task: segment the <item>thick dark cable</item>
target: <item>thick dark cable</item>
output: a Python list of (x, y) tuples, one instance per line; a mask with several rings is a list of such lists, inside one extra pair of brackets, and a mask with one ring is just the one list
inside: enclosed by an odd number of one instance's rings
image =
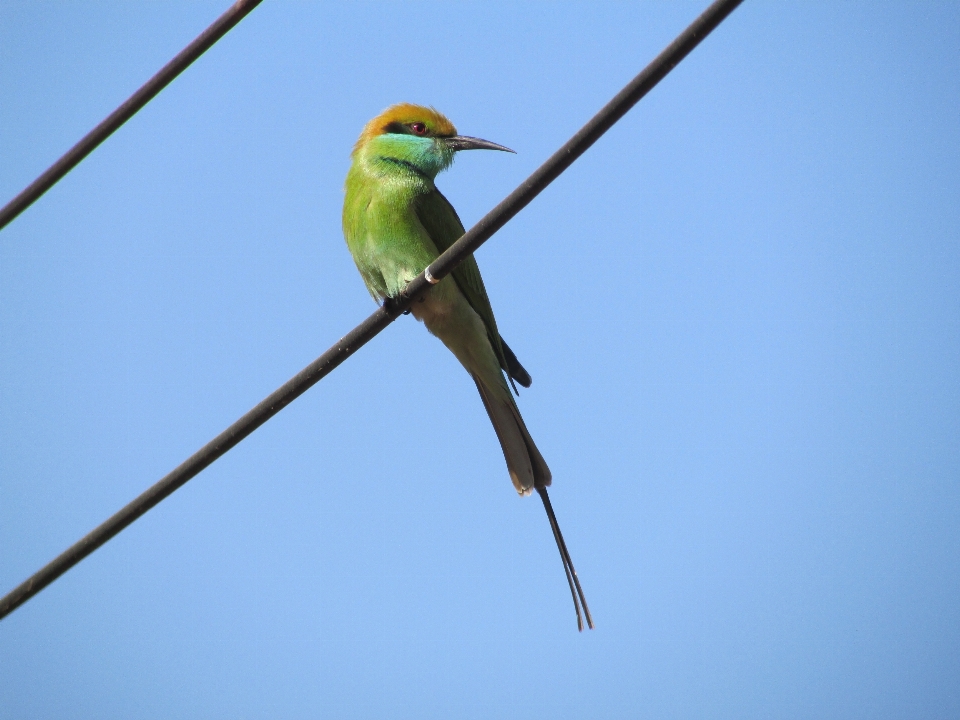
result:
[[(0, 599), (0, 618), (4, 617), (202, 471), (329, 373), (398, 317), (430, 284), (422, 273), (395, 299), (387, 302), (336, 344), (169, 474), (5, 596)], [(603, 134), (676, 65), (743, 0), (717, 0), (690, 26), (568, 142), (539, 168), (519, 187), (482, 219), (430, 266), (432, 276), (437, 279), (447, 274), (517, 213)]]
[[(743, 0), (717, 0), (570, 139), (504, 200), (486, 215), (426, 269), (436, 281), (445, 277), (467, 256), (471, 254), (521, 210), (577, 159), (640, 100), (739, 5)], [(406, 286), (402, 294), (415, 298), (430, 285), (425, 278), (426, 271)]]
[(101, 143), (144, 106), (194, 61), (220, 39), (263, 0), (237, 0), (230, 8), (104, 120), (92, 130), (33, 182), (0, 210), (0, 230), (8, 224), (61, 179)]

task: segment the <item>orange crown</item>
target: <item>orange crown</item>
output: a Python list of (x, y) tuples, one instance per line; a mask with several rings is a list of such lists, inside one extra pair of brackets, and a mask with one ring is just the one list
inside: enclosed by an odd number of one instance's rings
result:
[(420, 121), (426, 125), (431, 135), (440, 136), (453, 136), (457, 134), (455, 126), (442, 114), (433, 108), (407, 103), (399, 103), (389, 107), (366, 124), (353, 150), (354, 154), (373, 138), (386, 133), (389, 126), (395, 123), (407, 125)]

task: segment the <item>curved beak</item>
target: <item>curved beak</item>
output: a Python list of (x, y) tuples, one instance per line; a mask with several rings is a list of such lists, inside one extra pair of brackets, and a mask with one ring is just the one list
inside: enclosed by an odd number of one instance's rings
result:
[(454, 151), (474, 149), (481, 149), (496, 150), (514, 153), (516, 152), (504, 146), (485, 140), (477, 138), (465, 136), (452, 136), (444, 139), (449, 148)]

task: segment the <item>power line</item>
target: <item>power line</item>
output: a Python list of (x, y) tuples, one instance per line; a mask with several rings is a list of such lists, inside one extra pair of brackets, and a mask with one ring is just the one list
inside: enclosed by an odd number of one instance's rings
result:
[(444, 277), (523, 208), (582, 154), (665, 76), (740, 4), (743, 0), (717, 0), (579, 131), (515, 190), (467, 232), (404, 289), (398, 297), (387, 302), (327, 351), (171, 472), (0, 600), (0, 618), (4, 617), (202, 471), (338, 366), (403, 313), (433, 283)]
[(98, 146), (152, 99), (195, 60), (213, 45), (263, 0), (237, 0), (231, 7), (115, 110), (34, 181), (0, 210), (0, 230), (7, 225), (62, 178)]

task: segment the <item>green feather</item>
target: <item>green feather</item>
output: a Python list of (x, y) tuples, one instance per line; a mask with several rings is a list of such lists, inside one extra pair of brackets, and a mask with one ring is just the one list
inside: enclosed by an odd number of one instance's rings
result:
[[(414, 211), (440, 253), (446, 251), (465, 231), (456, 211), (440, 191), (435, 188), (432, 192), (417, 197), (414, 203)], [(502, 368), (508, 369), (507, 363), (491, 304), (484, 285), (477, 262), (471, 254), (453, 270), (452, 274), (459, 288), (475, 311), (483, 321), (492, 345)]]
[[(370, 293), (377, 301), (396, 296), (426, 267), (465, 233), (456, 211), (436, 187), (433, 179), (452, 162), (455, 147), (480, 143), (485, 147), (500, 148), (487, 142), (456, 136), (454, 127), (428, 109), (404, 106), (391, 109), (368, 124), (355, 148), (345, 186), (343, 228), (347, 245)], [(510, 475), (518, 491), (524, 494), (550, 485), (551, 474), (525, 426), (502, 372), (528, 386), (530, 378), (500, 337), (493, 311), (475, 259), (471, 255), (412, 306), (410, 311), (453, 352), (474, 379), (503, 448)], [(408, 112), (423, 113), (422, 120), (415, 115), (407, 117)], [(449, 134), (441, 135), (432, 128), (440, 128)]]
[[(345, 183), (343, 227), (347, 245), (370, 293), (378, 300), (396, 296), (435, 259), (465, 233), (455, 209), (437, 189), (433, 178), (452, 163), (455, 151), (467, 149), (507, 149), (492, 142), (457, 135), (452, 123), (433, 109), (409, 104), (395, 105), (367, 123), (353, 151), (353, 161)], [(531, 379), (501, 337), (476, 260), (471, 255), (446, 277), (430, 288), (410, 308), (411, 313), (445, 344), (472, 377), (499, 440), (513, 485), (522, 496), (537, 490), (542, 499), (557, 542), (581, 627), (580, 603), (586, 613), (589, 627), (594, 627), (546, 491), (553, 477), (526, 427), (501, 370), (527, 387)]]

